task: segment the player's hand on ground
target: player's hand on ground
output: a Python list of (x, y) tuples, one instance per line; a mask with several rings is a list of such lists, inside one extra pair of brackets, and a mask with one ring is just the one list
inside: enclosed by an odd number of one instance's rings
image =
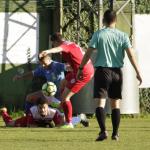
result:
[(77, 79), (81, 80), (82, 78), (83, 80), (83, 74), (82, 70), (79, 69), (77, 73)]

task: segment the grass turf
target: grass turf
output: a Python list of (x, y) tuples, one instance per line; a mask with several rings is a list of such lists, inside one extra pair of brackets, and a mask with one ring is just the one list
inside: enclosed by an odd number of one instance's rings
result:
[(118, 142), (114, 141), (111, 140), (111, 122), (110, 118), (107, 118), (106, 125), (107, 123), (107, 127), (109, 134), (109, 138), (106, 140), (102, 142), (95, 142), (95, 140), (97, 136), (99, 131), (97, 123), (95, 119), (90, 119), (90, 127), (86, 128), (82, 127), (82, 125), (78, 125), (75, 129), (68, 129), (46, 128), (9, 128), (3, 127), (4, 123), (3, 124), (1, 117), (0, 120), (0, 150), (96, 150), (100, 149), (105, 150), (141, 150), (141, 149), (145, 150), (149, 150), (150, 148), (150, 117), (146, 117), (148, 118), (123, 118), (121, 119), (120, 130), (120, 138)]

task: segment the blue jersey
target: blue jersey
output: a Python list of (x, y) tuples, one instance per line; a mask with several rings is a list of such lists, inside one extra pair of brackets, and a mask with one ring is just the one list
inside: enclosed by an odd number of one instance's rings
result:
[(40, 77), (45, 77), (47, 81), (54, 82), (56, 84), (57, 88), (57, 90), (56, 97), (60, 97), (57, 95), (60, 95), (59, 87), (60, 83), (60, 81), (64, 79), (65, 77), (64, 72), (66, 69), (65, 64), (58, 62), (53, 61), (48, 67), (49, 68), (44, 69), (42, 65), (40, 65), (34, 70), (33, 71), (33, 76)]

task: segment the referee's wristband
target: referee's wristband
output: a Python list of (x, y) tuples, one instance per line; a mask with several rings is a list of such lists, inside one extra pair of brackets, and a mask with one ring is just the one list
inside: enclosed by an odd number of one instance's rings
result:
[(79, 70), (83, 70), (83, 67), (79, 67)]

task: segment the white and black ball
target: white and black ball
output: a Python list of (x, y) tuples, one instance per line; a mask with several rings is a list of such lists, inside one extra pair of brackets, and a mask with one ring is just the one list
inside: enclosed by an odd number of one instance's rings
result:
[(42, 91), (45, 96), (54, 96), (56, 94), (57, 90), (57, 89), (56, 85), (52, 82), (47, 82), (45, 83), (44, 83), (42, 87)]

